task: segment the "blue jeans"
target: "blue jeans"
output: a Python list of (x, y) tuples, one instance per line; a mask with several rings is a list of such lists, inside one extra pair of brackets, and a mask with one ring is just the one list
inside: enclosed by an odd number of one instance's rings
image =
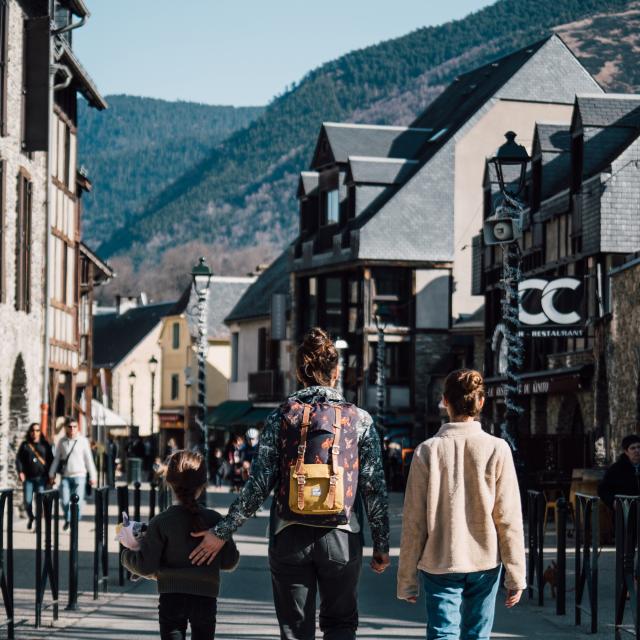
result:
[(23, 492), (24, 506), (27, 514), (30, 519), (34, 519), (33, 502), (34, 493), (39, 493), (45, 490), (45, 477), (40, 478), (26, 479), (23, 485)]
[(78, 521), (81, 521), (82, 511), (84, 501), (86, 482), (86, 476), (78, 476), (76, 477), (63, 477), (61, 484), (61, 497), (64, 519), (65, 522), (70, 522), (70, 509), (71, 495), (74, 494), (78, 495), (79, 499), (78, 506)]
[(497, 591), (499, 586), (501, 565), (491, 570), (468, 573), (430, 574), (422, 571), (423, 582), (426, 596), (427, 622), (427, 640), (459, 639), (464, 640), (489, 640), (493, 623)]

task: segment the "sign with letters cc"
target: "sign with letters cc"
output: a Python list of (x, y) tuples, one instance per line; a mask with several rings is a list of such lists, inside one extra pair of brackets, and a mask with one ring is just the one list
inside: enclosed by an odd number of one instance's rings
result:
[(519, 329), (521, 334), (533, 337), (583, 337), (585, 330), (585, 312), (584, 285), (582, 280), (574, 277), (560, 277), (555, 279), (535, 278), (530, 278), (523, 280), (519, 283)]

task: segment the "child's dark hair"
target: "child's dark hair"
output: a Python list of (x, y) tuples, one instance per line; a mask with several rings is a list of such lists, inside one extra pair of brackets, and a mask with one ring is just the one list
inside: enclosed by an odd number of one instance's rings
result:
[(166, 480), (173, 490), (179, 503), (189, 510), (193, 516), (192, 520), (194, 531), (201, 531), (208, 528), (201, 514), (201, 508), (197, 500), (200, 490), (206, 490), (207, 476), (204, 458), (200, 453), (184, 450), (180, 450), (170, 456), (167, 467)]
[(338, 365), (338, 353), (333, 342), (327, 333), (318, 326), (309, 330), (305, 335), (302, 342), (297, 351), (297, 378), (300, 383), (306, 386), (320, 385), (330, 386), (332, 373)]
[(485, 396), (484, 381), (482, 376), (478, 371), (470, 369), (459, 369), (450, 373), (445, 380), (443, 394), (444, 397), (451, 408), (455, 416), (464, 416), (477, 417), (480, 413), (482, 406), (482, 402)]

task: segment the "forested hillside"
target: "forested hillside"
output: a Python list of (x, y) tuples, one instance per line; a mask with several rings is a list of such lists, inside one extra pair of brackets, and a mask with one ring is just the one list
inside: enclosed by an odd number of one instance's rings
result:
[(150, 197), (155, 195), (208, 155), (214, 146), (235, 131), (248, 125), (263, 112), (264, 108), (215, 106), (184, 102), (174, 102), (122, 95), (106, 96), (110, 108), (102, 113), (90, 108), (82, 100), (79, 109), (80, 143), (80, 158), (97, 188), (83, 198), (85, 214), (84, 237), (91, 245), (99, 244), (117, 228), (133, 224), (137, 214), (143, 211)]
[[(457, 75), (536, 40), (556, 30), (603, 85), (614, 90), (635, 90), (638, 53), (637, 37), (640, 12), (637, 4), (618, 0), (502, 0), (463, 19), (437, 27), (421, 28), (403, 37), (352, 52), (307, 74), (298, 84), (272, 102), (261, 117), (214, 147), (200, 162), (148, 202), (136, 224), (118, 230), (102, 244), (101, 253), (132, 272), (163, 269), (160, 256), (188, 242), (207, 246), (210, 256), (225, 256), (227, 266), (245, 269), (246, 255), (272, 257), (295, 235), (296, 219), (295, 186), (298, 172), (307, 166), (321, 121), (330, 120), (398, 124), (409, 122)], [(235, 263), (233, 255), (244, 256)]]

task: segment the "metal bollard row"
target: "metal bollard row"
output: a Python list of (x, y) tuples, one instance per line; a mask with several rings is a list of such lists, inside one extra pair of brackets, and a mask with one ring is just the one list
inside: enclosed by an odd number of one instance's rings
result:
[[(584, 613), (590, 616), (590, 633), (596, 633), (598, 628), (598, 560), (599, 538), (599, 498), (594, 496), (576, 493), (575, 522), (575, 626), (581, 625), (581, 614)], [(587, 606), (583, 605), (583, 599), (586, 593), (588, 597)]]
[[(42, 613), (47, 586), (49, 586), (52, 599), (53, 617), (54, 621), (58, 619), (59, 557), (59, 505), (60, 497), (57, 488), (36, 494), (36, 589), (35, 612), (35, 628), (40, 627), (42, 620)], [(44, 530), (44, 546), (43, 543), (43, 528)]]
[(100, 588), (101, 586), (103, 592), (107, 592), (108, 588), (109, 572), (108, 541), (109, 507), (110, 487), (106, 486), (101, 488), (96, 489), (94, 494), (95, 502), (94, 543), (93, 584), (93, 599), (97, 601)]
[(546, 501), (543, 493), (539, 491), (528, 490), (528, 547), (529, 551), (528, 564), (528, 590), (529, 598), (532, 599), (535, 591), (537, 594), (538, 598), (537, 604), (542, 607), (544, 603), (543, 553), (544, 543), (544, 526), (543, 526)]

